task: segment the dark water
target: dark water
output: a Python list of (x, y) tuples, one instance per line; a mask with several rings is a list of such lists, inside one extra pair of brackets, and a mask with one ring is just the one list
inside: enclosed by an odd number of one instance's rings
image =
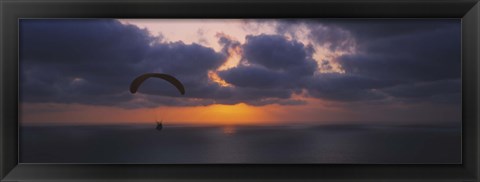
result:
[(422, 127), (408, 126), (396, 127), (349, 125), (311, 126), (261, 126), (213, 127), (165, 126), (161, 132), (156, 131), (153, 126), (39, 126), (21, 127), (20, 132), (20, 163), (144, 163), (167, 164), (178, 163), (342, 163), (361, 164), (384, 163), (461, 163), (461, 129), (457, 127)]

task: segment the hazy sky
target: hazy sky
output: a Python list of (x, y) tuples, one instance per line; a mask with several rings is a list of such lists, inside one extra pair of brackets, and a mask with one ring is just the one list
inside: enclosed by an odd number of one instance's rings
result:
[[(294, 19), (272, 20), (239, 20), (225, 19), (211, 20), (195, 19), (145, 20), (135, 19), (119, 20), (97, 19), (22, 19), (20, 23), (20, 74), (21, 124), (102, 124), (149, 123), (161, 118), (172, 124), (286, 124), (307, 123), (311, 124), (342, 123), (421, 124), (461, 122), (461, 74), (460, 19)], [(184, 96), (180, 95), (173, 86), (162, 80), (151, 79), (145, 82), (136, 94), (131, 94), (128, 89), (131, 81), (137, 76), (149, 72), (167, 73), (174, 76), (184, 83), (187, 92)]]

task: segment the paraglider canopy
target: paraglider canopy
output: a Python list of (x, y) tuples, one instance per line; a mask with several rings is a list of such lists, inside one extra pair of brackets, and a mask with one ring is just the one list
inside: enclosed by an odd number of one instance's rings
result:
[(165, 80), (175, 86), (179, 92), (183, 95), (185, 94), (185, 89), (183, 85), (179, 80), (172, 76), (167, 74), (157, 73), (147, 73), (142, 75), (141, 75), (134, 79), (130, 85), (130, 91), (132, 94), (137, 92), (137, 91), (144, 81), (148, 79), (149, 78), (159, 78)]

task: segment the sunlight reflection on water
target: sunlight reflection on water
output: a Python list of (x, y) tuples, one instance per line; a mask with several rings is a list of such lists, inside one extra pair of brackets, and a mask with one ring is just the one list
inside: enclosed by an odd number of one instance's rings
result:
[(226, 135), (234, 135), (236, 132), (236, 128), (233, 126), (224, 126), (222, 129), (223, 133)]

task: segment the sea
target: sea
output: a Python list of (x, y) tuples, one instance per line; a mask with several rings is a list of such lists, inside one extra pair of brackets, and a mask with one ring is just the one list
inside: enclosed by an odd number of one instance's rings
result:
[(306, 125), (250, 126), (211, 126), (165, 125), (161, 131), (155, 130), (155, 124), (150, 125), (112, 125), (70, 126), (23, 126), (19, 128), (19, 163), (37, 163), (140, 164), (316, 164), (460, 164), (462, 159), (461, 126), (395, 126), (373, 125), (320, 125), (316, 126)]

